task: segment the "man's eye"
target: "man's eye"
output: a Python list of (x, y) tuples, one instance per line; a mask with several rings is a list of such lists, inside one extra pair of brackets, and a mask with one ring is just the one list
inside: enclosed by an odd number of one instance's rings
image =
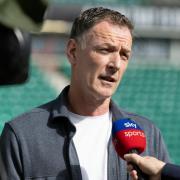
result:
[(103, 48), (99, 50), (101, 51), (100, 52), (104, 53), (108, 53), (109, 51), (109, 49)]
[(121, 55), (122, 60), (128, 60), (129, 58), (129, 56), (127, 54), (123, 53)]
[(114, 51), (112, 49), (108, 48), (100, 48), (99, 51), (100, 53), (105, 54), (112, 53)]

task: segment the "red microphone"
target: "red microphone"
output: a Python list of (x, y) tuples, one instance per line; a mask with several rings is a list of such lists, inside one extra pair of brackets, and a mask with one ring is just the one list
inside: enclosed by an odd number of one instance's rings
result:
[[(145, 150), (146, 146), (146, 137), (144, 132), (136, 122), (130, 119), (126, 118), (127, 119), (121, 119), (114, 122), (113, 123), (112, 129), (113, 141), (114, 146), (116, 151), (120, 157), (124, 159), (124, 155), (128, 153), (135, 153), (139, 154), (143, 152)], [(138, 175), (138, 179), (141, 180), (148, 179), (148, 176), (143, 173), (139, 168), (137, 165), (132, 164), (135, 170), (137, 171)]]

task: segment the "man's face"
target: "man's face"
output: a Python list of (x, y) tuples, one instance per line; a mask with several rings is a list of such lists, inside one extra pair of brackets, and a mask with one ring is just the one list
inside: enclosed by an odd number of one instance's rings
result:
[(83, 40), (86, 42), (81, 43), (77, 43), (74, 54), (75, 54), (75, 59), (72, 65), (72, 72), (74, 84), (78, 93), (82, 93), (87, 96), (89, 95), (97, 99), (103, 99), (110, 98), (115, 91), (127, 67), (129, 58), (131, 53), (132, 39), (131, 33), (127, 27), (122, 27), (113, 24), (106, 21), (102, 21), (94, 26), (89, 31), (85, 33)]

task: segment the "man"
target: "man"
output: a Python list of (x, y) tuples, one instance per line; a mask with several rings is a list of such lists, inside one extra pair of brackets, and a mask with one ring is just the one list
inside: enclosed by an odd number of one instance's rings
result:
[(134, 167), (130, 164), (133, 163), (135, 163), (145, 174), (149, 175), (149, 179), (152, 180), (179, 180), (180, 178), (180, 166), (175, 165), (167, 163), (165, 163), (153, 157), (148, 156), (142, 157), (136, 154), (126, 154), (124, 157), (125, 159), (128, 163), (128, 169), (133, 180), (137, 180), (138, 178), (137, 171), (132, 168)]
[(130, 21), (123, 15), (118, 12), (108, 9), (99, 7), (89, 9), (81, 13), (74, 21), (66, 51), (71, 67), (72, 73), (70, 85), (63, 90), (58, 98), (27, 113), (6, 124), (2, 134), (0, 146), (1, 153), (0, 158), (0, 175), (3, 180), (36, 179), (61, 180), (116, 180), (118, 179), (125, 180), (129, 178), (126, 168), (126, 162), (119, 158), (113, 147), (111, 135), (112, 122), (122, 118), (131, 118), (144, 129), (147, 137), (147, 146), (144, 155), (149, 155), (154, 156), (166, 162), (169, 161), (168, 153), (160, 132), (150, 121), (138, 115), (126, 112), (120, 109), (112, 102), (111, 98), (117, 87), (127, 67), (131, 52), (132, 44), (132, 35), (133, 27)]

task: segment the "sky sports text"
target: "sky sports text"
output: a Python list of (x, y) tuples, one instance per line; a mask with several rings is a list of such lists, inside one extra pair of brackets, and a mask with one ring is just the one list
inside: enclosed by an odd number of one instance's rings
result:
[(128, 131), (124, 132), (125, 137), (130, 137), (134, 136), (145, 137), (145, 135), (143, 131)]

